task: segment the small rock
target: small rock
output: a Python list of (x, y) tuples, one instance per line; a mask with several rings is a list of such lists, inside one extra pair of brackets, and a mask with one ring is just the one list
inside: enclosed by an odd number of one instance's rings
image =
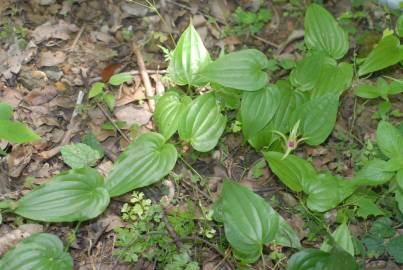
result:
[(122, 11), (130, 16), (139, 17), (143, 17), (148, 13), (149, 9), (146, 5), (147, 5), (145, 2), (145, 6), (134, 3), (123, 2), (121, 5), (121, 9)]

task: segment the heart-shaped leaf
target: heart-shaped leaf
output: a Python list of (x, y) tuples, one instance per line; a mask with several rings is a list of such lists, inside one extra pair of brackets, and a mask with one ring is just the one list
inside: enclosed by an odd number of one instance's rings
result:
[(305, 139), (306, 137), (306, 143), (310, 145), (317, 145), (323, 143), (330, 134), (336, 122), (337, 115), (339, 102), (338, 95), (332, 94), (328, 94), (323, 96), (317, 97), (310, 100), (302, 105), (295, 111), (293, 116), (294, 122), (300, 121), (300, 132)]
[(364, 62), (360, 67), (358, 71), (358, 75), (362, 76), (372, 72), (380, 70), (398, 63), (403, 60), (403, 48), (400, 44), (400, 42), (398, 38), (392, 35), (390, 35), (383, 38), (379, 43), (375, 49), (373, 49)]
[(191, 23), (186, 30), (182, 34), (173, 53), (173, 55), (168, 68), (169, 75), (174, 82), (179, 85), (186, 85), (201, 86), (207, 82), (201, 78), (199, 72), (207, 66), (211, 61), (210, 56), (194, 26)]
[(403, 160), (403, 137), (399, 130), (391, 124), (385, 121), (380, 121), (378, 125), (377, 132), (376, 131), (377, 139), (377, 144), (382, 152), (384, 154), (390, 158), (395, 158)]
[(104, 180), (97, 170), (90, 168), (81, 168), (68, 171), (55, 177), (49, 182), (30, 192), (19, 200), (16, 208), (15, 213), (29, 219), (47, 222), (63, 222), (82, 221), (94, 218), (101, 214), (105, 210), (109, 203), (109, 195), (104, 186)]
[(276, 112), (280, 103), (279, 103), (281, 92), (280, 94), (280, 89), (273, 85), (271, 85), (262, 89), (258, 91), (250, 92), (244, 92), (241, 103), (241, 108), (242, 130), (244, 135), (247, 140), (253, 137), (268, 124)]
[(105, 185), (111, 197), (119, 196), (134, 189), (150, 185), (158, 181), (168, 174), (174, 167), (177, 159), (177, 152), (175, 147), (171, 144), (165, 143), (165, 139), (160, 133), (147, 133), (142, 135), (127, 148), (119, 157), (106, 179)]
[(181, 96), (179, 93), (172, 91), (167, 92), (158, 100), (154, 114), (154, 118), (159, 129), (161, 133), (167, 140), (177, 131), (179, 119), (181, 114), (189, 103), (191, 102), (191, 98), (187, 96)]
[(274, 152), (270, 151), (263, 154), (266, 160), (267, 160), (270, 168), (277, 177), (288, 187), (292, 190), (297, 192), (307, 188), (309, 186), (309, 182), (311, 182), (315, 179), (317, 174), (315, 170), (312, 165), (308, 162), (301, 158), (291, 154), (284, 158), (284, 153)]
[(22, 123), (8, 120), (0, 120), (0, 140), (5, 140), (12, 143), (25, 143), (35, 141), (40, 139), (40, 136), (39, 136), (33, 131)]
[(6, 253), (0, 261), (0, 269), (5, 270), (73, 270), (73, 261), (70, 255), (66, 252), (64, 250), (63, 244), (57, 236), (45, 233), (40, 233), (38, 234), (34, 234), (18, 243), (14, 248)]
[(349, 46), (348, 36), (345, 31), (341, 28), (331, 14), (325, 9), (317, 4), (311, 4), (307, 9), (304, 22), (305, 32), (305, 42), (308, 48), (327, 53), (330, 56), (336, 59), (340, 59), (347, 53)]
[(190, 104), (180, 118), (179, 122), (178, 131), (181, 139), (190, 142), (194, 149), (201, 152), (206, 152), (212, 150), (217, 145), (218, 141), (224, 130), (226, 125), (226, 117), (221, 114), (214, 93), (209, 93), (198, 97)]
[(226, 180), (223, 185), (221, 201), (222, 205), (222, 217), (224, 224), (225, 234), (228, 241), (233, 248), (237, 257), (242, 260), (248, 262), (254, 262), (260, 256), (263, 244), (267, 244), (273, 240), (279, 228), (279, 216), (269, 205), (265, 200), (248, 189), (239, 185), (232, 181)]
[[(342, 224), (338, 226), (336, 230), (332, 233), (332, 236), (335, 242), (352, 256), (354, 256), (354, 248), (352, 238), (347, 225), (345, 224), (347, 223), (342, 223)], [(322, 244), (321, 249), (322, 250), (327, 252), (331, 251), (332, 247), (329, 240), (327, 240)]]
[(208, 80), (208, 81), (222, 85), (226, 87), (247, 91), (256, 91), (265, 87), (268, 81), (268, 76), (264, 70), (267, 67), (268, 63), (267, 57), (260, 51), (253, 49), (248, 49), (241, 51), (230, 53), (221, 57), (207, 66), (200, 74)]

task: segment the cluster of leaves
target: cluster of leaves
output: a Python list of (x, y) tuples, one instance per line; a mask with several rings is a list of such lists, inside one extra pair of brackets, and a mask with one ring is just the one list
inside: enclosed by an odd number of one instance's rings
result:
[[(289, 153), (303, 140), (310, 145), (323, 144), (335, 125), (340, 96), (350, 85), (353, 75), (352, 64), (336, 62), (345, 56), (349, 48), (348, 36), (328, 11), (316, 4), (308, 6), (305, 18), (305, 43), (308, 49), (307, 55), (293, 67), (289, 79), (268, 84), (269, 77), (266, 71), (270, 68), (270, 62), (262, 52), (250, 49), (230, 53), (213, 60), (193, 26), (189, 26), (180, 38), (173, 53), (168, 69), (170, 79), (178, 86), (187, 86), (187, 94), (178, 87), (159, 98), (154, 115), (160, 133), (153, 132), (141, 135), (122, 153), (105, 179), (92, 167), (101, 153), (95, 149), (88, 149), (85, 144), (63, 147), (62, 152), (65, 162), (74, 168), (57, 176), (49, 182), (27, 194), (14, 204), (9, 204), (9, 210), (26, 218), (48, 222), (63, 222), (82, 221), (94, 218), (105, 210), (111, 198), (154, 183), (162, 179), (174, 168), (178, 154), (174, 145), (168, 142), (177, 131), (181, 140), (200, 152), (208, 152), (216, 146), (226, 127), (227, 118), (223, 111), (235, 110), (239, 116), (237, 120), (241, 123), (244, 137), (257, 150), (264, 149), (264, 155), (273, 171), (285, 185), (295, 192), (304, 192), (307, 197), (307, 207), (314, 211), (324, 212), (334, 208), (353, 194), (358, 187), (383, 185), (391, 180), (399, 204), (401, 209), (403, 195), (402, 164), (402, 135), (388, 122), (380, 122), (377, 133), (378, 144), (385, 157), (371, 161), (358, 172), (352, 182), (326, 172), (316, 172), (309, 162)], [(296, 248), (300, 248), (299, 238), (286, 222), (263, 198), (232, 181), (225, 181), (222, 195), (215, 208), (215, 219), (224, 224), (225, 235), (237, 259), (246, 264), (255, 262), (263, 252), (263, 246), (269, 243)], [(323, 245), (322, 250), (303, 250), (295, 254), (289, 261), (289, 269), (357, 269), (346, 224), (342, 223)], [(384, 37), (359, 67), (357, 76), (363, 76), (398, 63), (403, 59), (402, 47), (398, 38), (392, 34)], [(133, 236), (143, 238), (145, 233), (149, 233), (150, 219), (155, 218), (157, 211), (146, 202), (134, 207), (127, 206), (124, 213), (127, 218), (143, 224), (143, 231), (136, 226), (135, 231), (120, 231), (123, 245), (128, 245), (127, 239)], [(112, 111), (114, 105), (105, 84), (97, 83), (90, 90), (89, 98), (102, 98)], [(109, 84), (118, 85), (132, 78), (124, 74), (109, 78)], [(189, 253), (180, 253), (173, 261), (187, 267)], [(6, 118), (0, 123), (14, 124), (10, 119), (10, 110), (4, 107)], [(136, 254), (150, 248), (135, 244), (135, 250), (130, 254)], [(44, 257), (41, 253), (34, 260), (36, 264)], [(205, 88), (213, 90), (207, 93), (200, 93)], [(281, 144), (280, 137), (286, 141), (285, 145)]]
[(257, 12), (253, 12), (245, 11), (242, 7), (238, 7), (235, 11), (233, 15), (235, 23), (235, 25), (231, 27), (232, 26), (226, 26), (225, 33), (229, 34), (246, 35), (254, 35), (258, 33), (262, 30), (266, 23), (270, 21), (273, 15), (269, 10), (265, 9), (261, 9)]
[[(116, 238), (114, 254), (118, 258), (126, 262), (137, 262), (141, 257), (151, 262), (156, 261), (161, 268), (167, 270), (175, 269), (184, 270), (199, 270), (197, 262), (192, 261), (190, 255), (191, 251), (189, 245), (185, 245), (178, 251), (173, 240), (166, 232), (165, 224), (161, 221), (162, 215), (162, 209), (160, 205), (151, 203), (151, 201), (144, 198), (144, 193), (134, 192), (130, 204), (124, 204), (121, 210), (123, 219), (131, 222), (130, 228), (115, 228)], [(194, 217), (192, 213), (188, 212), (184, 215), (169, 215), (168, 218), (180, 237), (189, 236), (194, 230)], [(188, 215), (190, 215), (190, 218), (182, 218)]]

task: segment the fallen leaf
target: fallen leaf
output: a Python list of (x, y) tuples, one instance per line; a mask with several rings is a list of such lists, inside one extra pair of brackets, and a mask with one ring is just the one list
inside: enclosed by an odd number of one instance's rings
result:
[(66, 54), (61, 51), (51, 52), (52, 51), (47, 51), (42, 53), (41, 53), (38, 65), (40, 67), (44, 67), (44, 66), (48, 67), (51, 66), (55, 66), (64, 62), (66, 58)]
[(11, 177), (19, 177), (24, 169), (31, 160), (31, 159), (33, 152), (33, 147), (29, 145), (15, 145), (12, 151), (7, 157), (8, 175)]
[(65, 21), (61, 20), (56, 24), (52, 24), (51, 22), (47, 22), (37, 27), (32, 33), (34, 40), (37, 44), (43, 41), (47, 40), (51, 38), (64, 40), (68, 40), (70, 38), (70, 34), (79, 30), (77, 26), (73, 24), (66, 23)]
[(30, 105), (40, 105), (46, 103), (52, 99), (57, 95), (57, 91), (55, 87), (53, 86), (45, 86), (44, 88), (38, 89), (33, 89), (29, 94), (24, 97), (24, 101), (28, 103)]
[(120, 121), (125, 121), (128, 127), (132, 126), (134, 124), (140, 125), (144, 125), (148, 123), (153, 114), (148, 111), (141, 108), (136, 108), (132, 105), (128, 105), (128, 106), (118, 108), (115, 110), (115, 114), (116, 118)]

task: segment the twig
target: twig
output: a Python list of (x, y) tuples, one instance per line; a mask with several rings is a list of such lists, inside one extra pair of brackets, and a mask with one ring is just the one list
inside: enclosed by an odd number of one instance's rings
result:
[(277, 50), (276, 54), (281, 54), (284, 50), (285, 49), (293, 42), (302, 38), (304, 38), (304, 30), (294, 30), (289, 36), (286, 41), (281, 44), (280, 45)]
[(71, 51), (72, 51), (78, 42), (85, 28), (85, 25), (83, 25), (80, 29), (75, 38), (72, 44), (68, 50)]
[(133, 52), (135, 53), (137, 60), (137, 62), (142, 80), (145, 88), (145, 92), (147, 99), (148, 97), (148, 102), (151, 112), (153, 112), (155, 108), (155, 102), (153, 98), (154, 96), (154, 90), (151, 84), (151, 82), (145, 66), (143, 57), (140, 49), (137, 44), (133, 41)]
[(105, 116), (111, 123), (114, 127), (122, 136), (129, 144), (131, 141), (131, 140), (116, 124), (113, 119), (110, 115), (105, 109), (99, 102), (96, 102), (97, 107), (100, 109)]
[(258, 40), (261, 41), (266, 44), (270, 46), (276, 48), (274, 49), (279, 49), (280, 46), (274, 43), (259, 36), (255, 35), (253, 37)]

